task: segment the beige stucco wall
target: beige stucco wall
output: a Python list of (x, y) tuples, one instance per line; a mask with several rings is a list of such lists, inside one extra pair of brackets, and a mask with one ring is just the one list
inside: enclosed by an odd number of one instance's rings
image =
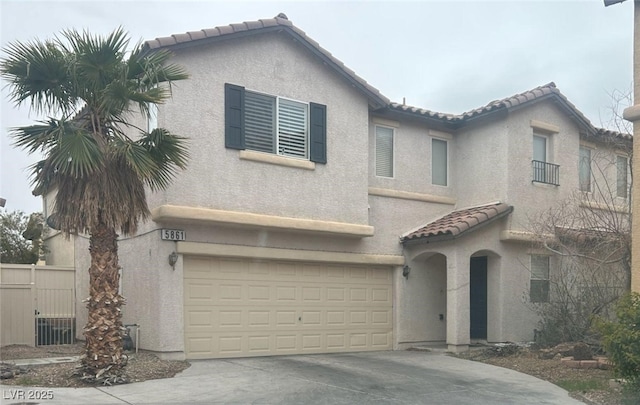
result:
[[(536, 217), (541, 210), (545, 210), (556, 205), (572, 196), (578, 189), (578, 157), (580, 140), (578, 127), (567, 115), (550, 101), (535, 104), (529, 108), (518, 110), (510, 114), (507, 120), (508, 130), (508, 172), (506, 201), (516, 207), (512, 216), (511, 229), (525, 230), (529, 228), (530, 217)], [(534, 129), (531, 125), (532, 119), (553, 125), (560, 130), (556, 133), (548, 134), (548, 146), (547, 161), (555, 164), (560, 165), (560, 186), (532, 183), (532, 175), (533, 139)]]
[[(457, 167), (455, 163), (458, 159), (457, 151), (452, 134), (446, 132), (430, 129), (424, 125), (408, 120), (400, 121), (373, 115), (369, 123), (369, 157), (368, 162), (370, 187), (418, 193), (452, 198), (456, 198), (456, 177)], [(376, 125), (394, 129), (394, 176), (390, 178), (376, 175), (375, 142)], [(432, 142), (434, 138), (448, 141), (448, 186), (432, 185), (431, 169)]]
[(43, 241), (46, 249), (45, 260), (48, 265), (65, 266), (74, 266), (75, 257), (74, 252), (74, 240), (75, 236), (71, 235), (67, 238), (60, 232), (48, 229), (48, 236)]
[[(172, 99), (159, 109), (159, 125), (189, 138), (190, 161), (188, 170), (179, 174), (170, 190), (151, 197), (151, 207), (166, 203), (274, 215), (362, 224), (367, 224), (367, 184), (368, 156), (367, 152), (368, 116), (368, 104), (365, 98), (345, 81), (287, 35), (274, 33), (180, 50), (175, 53), (174, 62), (184, 65), (191, 75), (191, 79), (175, 84)], [(251, 90), (307, 102), (314, 102), (327, 105), (327, 164), (316, 164), (314, 171), (240, 159), (240, 151), (224, 148), (224, 83), (240, 85)]]
[(455, 163), (457, 175), (455, 179), (458, 191), (456, 196), (459, 208), (463, 208), (480, 205), (496, 201), (506, 202), (507, 188), (508, 159), (509, 153), (507, 146), (508, 127), (504, 121), (500, 120), (469, 128), (456, 133), (455, 138), (456, 159)]

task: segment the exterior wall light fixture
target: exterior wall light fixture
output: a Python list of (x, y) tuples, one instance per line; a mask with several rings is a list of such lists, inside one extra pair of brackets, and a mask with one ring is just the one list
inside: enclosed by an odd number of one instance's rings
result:
[(410, 273), (411, 269), (408, 265), (406, 265), (403, 268), (403, 272), (402, 274), (407, 280)]
[(176, 252), (172, 252), (168, 257), (169, 264), (172, 266), (173, 270), (175, 270), (175, 264), (176, 264), (178, 259), (178, 255)]

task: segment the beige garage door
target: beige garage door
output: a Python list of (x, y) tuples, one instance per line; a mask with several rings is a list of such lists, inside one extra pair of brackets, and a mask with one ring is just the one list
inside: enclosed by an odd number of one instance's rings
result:
[(299, 263), (187, 257), (184, 264), (185, 351), (189, 359), (256, 356), (377, 350), (390, 350), (392, 346), (392, 280), (390, 268)]

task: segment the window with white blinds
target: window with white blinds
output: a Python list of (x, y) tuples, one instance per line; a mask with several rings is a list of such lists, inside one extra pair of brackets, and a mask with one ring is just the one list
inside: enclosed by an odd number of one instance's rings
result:
[(244, 122), (245, 130), (245, 145), (247, 149), (299, 158), (308, 158), (308, 133), (309, 111), (308, 104), (254, 92), (245, 91), (245, 118)]
[(393, 177), (394, 165), (394, 130), (391, 128), (377, 126), (375, 127), (376, 135), (375, 147), (376, 159), (376, 176), (383, 177)]
[(448, 146), (447, 141), (433, 138), (432, 141), (432, 184), (443, 186), (448, 186)]
[(271, 153), (275, 153), (275, 135), (276, 97), (246, 91), (245, 96), (245, 140), (247, 149)]

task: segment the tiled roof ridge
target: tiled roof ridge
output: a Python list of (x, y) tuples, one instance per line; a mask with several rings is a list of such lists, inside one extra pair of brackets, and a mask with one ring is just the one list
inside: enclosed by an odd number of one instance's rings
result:
[(467, 118), (499, 108), (510, 108), (541, 97), (553, 93), (563, 97), (556, 85), (554, 81), (548, 83), (502, 99), (494, 100), (480, 107), (458, 114), (461, 119)]
[[(276, 26), (280, 25), (295, 28), (292, 23), (282, 12), (275, 17), (270, 19), (261, 19), (253, 21), (248, 21), (209, 28), (177, 34), (173, 34), (165, 37), (158, 37), (152, 40), (148, 40), (143, 43), (150, 49), (154, 49), (167, 46), (209, 38), (217, 37), (228, 34), (259, 29)], [(296, 29), (305, 35), (301, 30)]]
[(404, 104), (392, 102), (377, 89), (371, 85), (320, 45), (292, 23), (283, 12), (272, 18), (248, 21), (167, 36), (153, 39), (144, 42), (145, 46), (150, 50), (190, 43), (195, 43), (202, 40), (218, 38), (227, 35), (260, 30), (279, 26), (297, 35), (301, 38), (322, 57), (359, 86), (373, 99), (378, 107), (385, 106), (391, 109), (445, 122), (455, 126), (463, 124), (466, 120), (499, 110), (515, 107), (536, 99), (553, 94), (561, 99), (567, 106), (572, 114), (581, 121), (597, 135), (618, 137), (622, 139), (631, 140), (631, 135), (596, 127), (561, 93), (554, 82), (548, 83), (502, 99), (492, 101), (485, 105), (459, 114), (443, 113)]
[(309, 37), (305, 32), (294, 25), (283, 12), (270, 19), (260, 19), (256, 21), (248, 21), (221, 26), (178, 34), (174, 34), (167, 37), (161, 37), (150, 40), (144, 42), (145, 46), (150, 50), (209, 39), (213, 39), (227, 35), (261, 30), (280, 26), (290, 31), (304, 40), (309, 46), (329, 63), (335, 65), (335, 68), (341, 71), (352, 80), (358, 84), (375, 99), (382, 107), (386, 107), (390, 102), (388, 98), (349, 68), (341, 61), (334, 56), (327, 50), (321, 47), (318, 42)]
[(438, 112), (414, 106), (392, 102), (389, 106), (393, 109), (399, 110), (433, 118), (442, 119), (454, 122), (460, 122), (472, 117), (501, 108), (509, 108), (540, 97), (549, 94), (554, 93), (562, 97), (568, 102), (564, 96), (560, 93), (554, 81), (502, 99), (494, 100), (482, 106), (459, 114)]

